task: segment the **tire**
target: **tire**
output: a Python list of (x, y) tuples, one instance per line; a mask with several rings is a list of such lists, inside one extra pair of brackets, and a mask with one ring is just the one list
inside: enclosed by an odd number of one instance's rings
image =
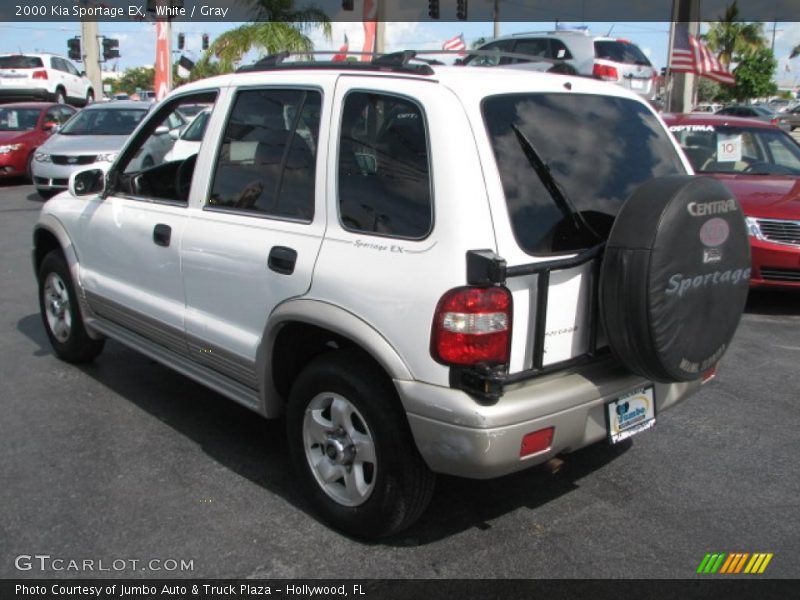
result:
[(32, 165), (34, 156), (36, 150), (34, 149), (29, 155), (26, 162), (26, 166), (25, 181), (28, 183), (33, 183)]
[(46, 255), (39, 270), (39, 296), (40, 312), (47, 335), (56, 354), (62, 360), (72, 363), (81, 363), (90, 362), (102, 351), (105, 341), (91, 339), (85, 329), (78, 306), (78, 301), (67, 263), (60, 251), (53, 251)]
[(45, 199), (46, 200), (50, 198), (56, 194), (57, 192), (56, 190), (37, 188), (37, 192), (41, 198)]
[(87, 93), (84, 106), (88, 106), (92, 104), (94, 101), (94, 93), (91, 89), (87, 91)]
[(323, 519), (338, 530), (360, 538), (377, 539), (399, 532), (414, 523), (428, 506), (436, 480), (415, 447), (406, 418), (391, 382), (380, 369), (359, 353), (343, 350), (320, 356), (312, 361), (300, 374), (291, 391), (287, 415), (287, 430), (291, 456), (303, 490)]
[(66, 104), (66, 96), (65, 92), (63, 88), (60, 87), (56, 89), (54, 96), (54, 102), (58, 104)]
[(738, 325), (748, 295), (750, 272), (750, 246), (742, 209), (726, 186), (712, 178), (682, 175), (654, 179), (638, 187), (621, 208), (609, 235), (602, 266), (600, 284), (600, 312), (609, 345), (617, 358), (633, 372), (654, 381), (670, 382), (698, 380), (717, 363), (727, 349)]

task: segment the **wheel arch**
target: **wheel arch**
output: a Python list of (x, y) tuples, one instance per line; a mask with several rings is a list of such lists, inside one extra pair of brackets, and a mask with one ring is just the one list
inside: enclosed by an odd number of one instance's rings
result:
[(74, 248), (72, 241), (61, 222), (51, 215), (46, 215), (41, 216), (33, 231), (33, 245), (32, 258), (34, 273), (38, 280), (39, 270), (46, 255), (55, 249), (61, 251), (67, 263), (76, 293), (79, 298), (79, 308), (89, 336), (94, 339), (100, 339), (104, 337), (90, 328), (92, 314), (84, 299), (80, 276), (79, 260)]
[(307, 299), (289, 300), (278, 306), (271, 315), (257, 357), (258, 372), (262, 374), (262, 400), (264, 416), (275, 417), (283, 413), (292, 384), (305, 365), (321, 353), (346, 348), (358, 349), (366, 359), (374, 362), (386, 375), (390, 381), (395, 379), (408, 380), (412, 378), (410, 370), (397, 351), (378, 331), (355, 315), (342, 308), (323, 301)]

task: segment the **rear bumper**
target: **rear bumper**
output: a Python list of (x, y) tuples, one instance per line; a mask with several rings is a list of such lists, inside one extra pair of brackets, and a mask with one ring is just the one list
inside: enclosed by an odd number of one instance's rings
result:
[(47, 100), (50, 96), (49, 92), (43, 88), (7, 88), (0, 87), (0, 102), (11, 102), (31, 100)]
[(800, 289), (800, 247), (766, 242), (750, 237), (752, 258), (751, 287), (768, 288), (785, 288)]
[[(409, 423), (417, 446), (429, 467), (436, 472), (476, 479), (497, 477), (539, 464), (558, 454), (570, 452), (607, 438), (605, 403), (649, 383), (631, 374), (608, 360), (577, 372), (559, 373), (533, 380), (508, 388), (502, 398), (494, 405), (481, 405), (463, 391), (416, 382), (395, 381), (408, 416)], [(686, 398), (700, 387), (700, 382), (654, 385), (657, 415)], [(552, 443), (549, 449), (521, 459), (519, 454), (524, 435), (549, 427), (555, 427)]]

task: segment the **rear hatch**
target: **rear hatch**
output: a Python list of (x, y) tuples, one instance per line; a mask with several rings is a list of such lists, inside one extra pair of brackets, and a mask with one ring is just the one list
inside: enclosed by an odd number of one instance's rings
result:
[(8, 55), (6, 56), (0, 56), (0, 87), (11, 88), (23, 88), (40, 87), (41, 80), (47, 80), (47, 72), (40, 57), (23, 55)]
[(507, 284), (513, 295), (513, 334), (509, 369), (512, 381), (552, 371), (592, 357), (606, 344), (598, 319), (597, 290), (599, 267), (605, 242), (620, 207), (637, 186), (653, 178), (686, 172), (676, 147), (654, 113), (642, 102), (628, 98), (587, 94), (549, 92), (508, 94), (486, 97), (482, 104), (482, 115), (495, 160), (513, 236), (498, 235), (498, 252), (507, 263)]
[(655, 71), (650, 62), (641, 50), (634, 44), (625, 40), (600, 39), (594, 41), (595, 62), (594, 74), (605, 80), (613, 81), (643, 96), (650, 98), (655, 92)]

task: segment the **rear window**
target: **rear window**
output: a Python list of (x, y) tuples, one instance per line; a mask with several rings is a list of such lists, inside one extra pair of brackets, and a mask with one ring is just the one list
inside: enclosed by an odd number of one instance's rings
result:
[(594, 41), (595, 57), (620, 63), (650, 66), (650, 62), (641, 50), (635, 45), (630, 43), (619, 41)]
[(39, 68), (43, 67), (43, 62), (39, 57), (19, 55), (15, 55), (13, 56), (0, 56), (0, 69), (6, 69)]
[(682, 163), (669, 137), (653, 113), (641, 103), (631, 99), (590, 95), (548, 93), (544, 94), (517, 94), (487, 97), (482, 104), (482, 113), (499, 171), (513, 230), (520, 247), (529, 254), (548, 254), (574, 251), (593, 246), (599, 240), (583, 231), (576, 231), (575, 220), (553, 199), (530, 163), (512, 126), (525, 136), (551, 173), (558, 187), (593, 230), (605, 239), (620, 207), (638, 185), (655, 177), (686, 173)]

